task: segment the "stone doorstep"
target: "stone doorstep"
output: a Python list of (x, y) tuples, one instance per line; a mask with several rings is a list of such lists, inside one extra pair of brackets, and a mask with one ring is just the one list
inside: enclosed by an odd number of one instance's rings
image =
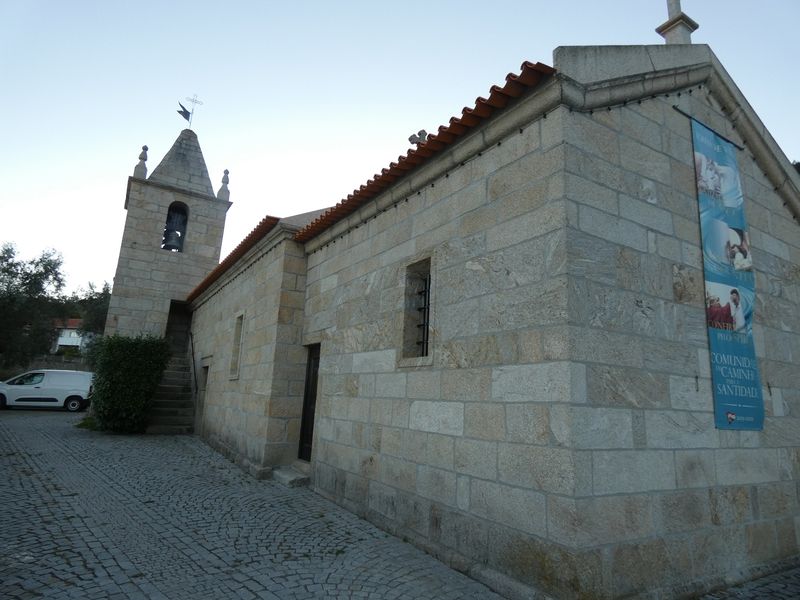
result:
[(273, 480), (287, 487), (303, 487), (309, 485), (309, 476), (295, 469), (293, 465), (291, 466), (284, 466), (273, 468), (271, 475)]
[(311, 466), (310, 462), (301, 459), (297, 459), (292, 463), (291, 467), (295, 470), (305, 475), (310, 476), (311, 470)]

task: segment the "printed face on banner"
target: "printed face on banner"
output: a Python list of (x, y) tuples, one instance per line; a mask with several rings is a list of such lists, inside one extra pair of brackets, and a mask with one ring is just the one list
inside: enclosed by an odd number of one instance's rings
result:
[(735, 146), (698, 122), (692, 121), (695, 169), (703, 251), (706, 309), (716, 427), (728, 429), (762, 429), (764, 416), (762, 392), (752, 336), (755, 295), (753, 261), (744, 210), (744, 200)]

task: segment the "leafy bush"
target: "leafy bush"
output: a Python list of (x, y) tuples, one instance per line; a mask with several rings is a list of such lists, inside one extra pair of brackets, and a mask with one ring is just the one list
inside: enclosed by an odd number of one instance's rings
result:
[(90, 358), (95, 374), (92, 401), (92, 413), (99, 429), (123, 433), (142, 433), (147, 425), (153, 396), (160, 381), (169, 357), (169, 349), (167, 340), (150, 336), (132, 338), (114, 335), (98, 339), (91, 349)]

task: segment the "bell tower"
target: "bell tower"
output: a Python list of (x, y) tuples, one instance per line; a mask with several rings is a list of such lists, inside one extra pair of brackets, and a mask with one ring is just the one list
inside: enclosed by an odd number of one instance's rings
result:
[(125, 207), (127, 214), (104, 333), (131, 336), (141, 334), (165, 336), (170, 309), (184, 302), (190, 292), (218, 265), (227, 211), (230, 207), (227, 169), (222, 179), (222, 185), (215, 196), (196, 134), (186, 128), (148, 178), (146, 164), (148, 147), (144, 145), (133, 174), (128, 180)]

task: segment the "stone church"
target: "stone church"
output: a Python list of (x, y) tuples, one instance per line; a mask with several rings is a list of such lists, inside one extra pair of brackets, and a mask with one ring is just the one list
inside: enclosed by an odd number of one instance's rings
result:
[[(748, 579), (797, 561), (800, 526), (800, 177), (709, 47), (691, 44), (687, 35), (697, 24), (678, 12), (660, 30), (670, 43), (659, 46), (558, 47), (550, 66), (529, 62), (330, 209), (287, 218), (265, 217), (222, 263), (219, 252), (229, 201), (227, 171), (215, 195), (195, 133), (185, 129), (148, 178), (146, 147), (127, 186), (125, 226), (106, 332), (167, 335), (190, 366), (195, 433), (256, 477), (306, 475), (316, 491), (512, 598), (679, 597)], [(720, 198), (746, 215), (747, 227), (721, 224), (729, 270), (756, 291), (727, 286), (729, 319), (709, 317), (718, 283), (713, 283), (698, 198)], [(755, 383), (753, 418), (716, 405), (734, 375)], [(694, 122), (730, 145), (733, 164), (712, 164), (693, 141)], [(709, 342), (717, 334), (752, 344), (754, 358), (717, 352)], [(732, 172), (741, 192), (738, 205), (724, 194)], [(733, 317), (746, 300), (747, 333)]]

